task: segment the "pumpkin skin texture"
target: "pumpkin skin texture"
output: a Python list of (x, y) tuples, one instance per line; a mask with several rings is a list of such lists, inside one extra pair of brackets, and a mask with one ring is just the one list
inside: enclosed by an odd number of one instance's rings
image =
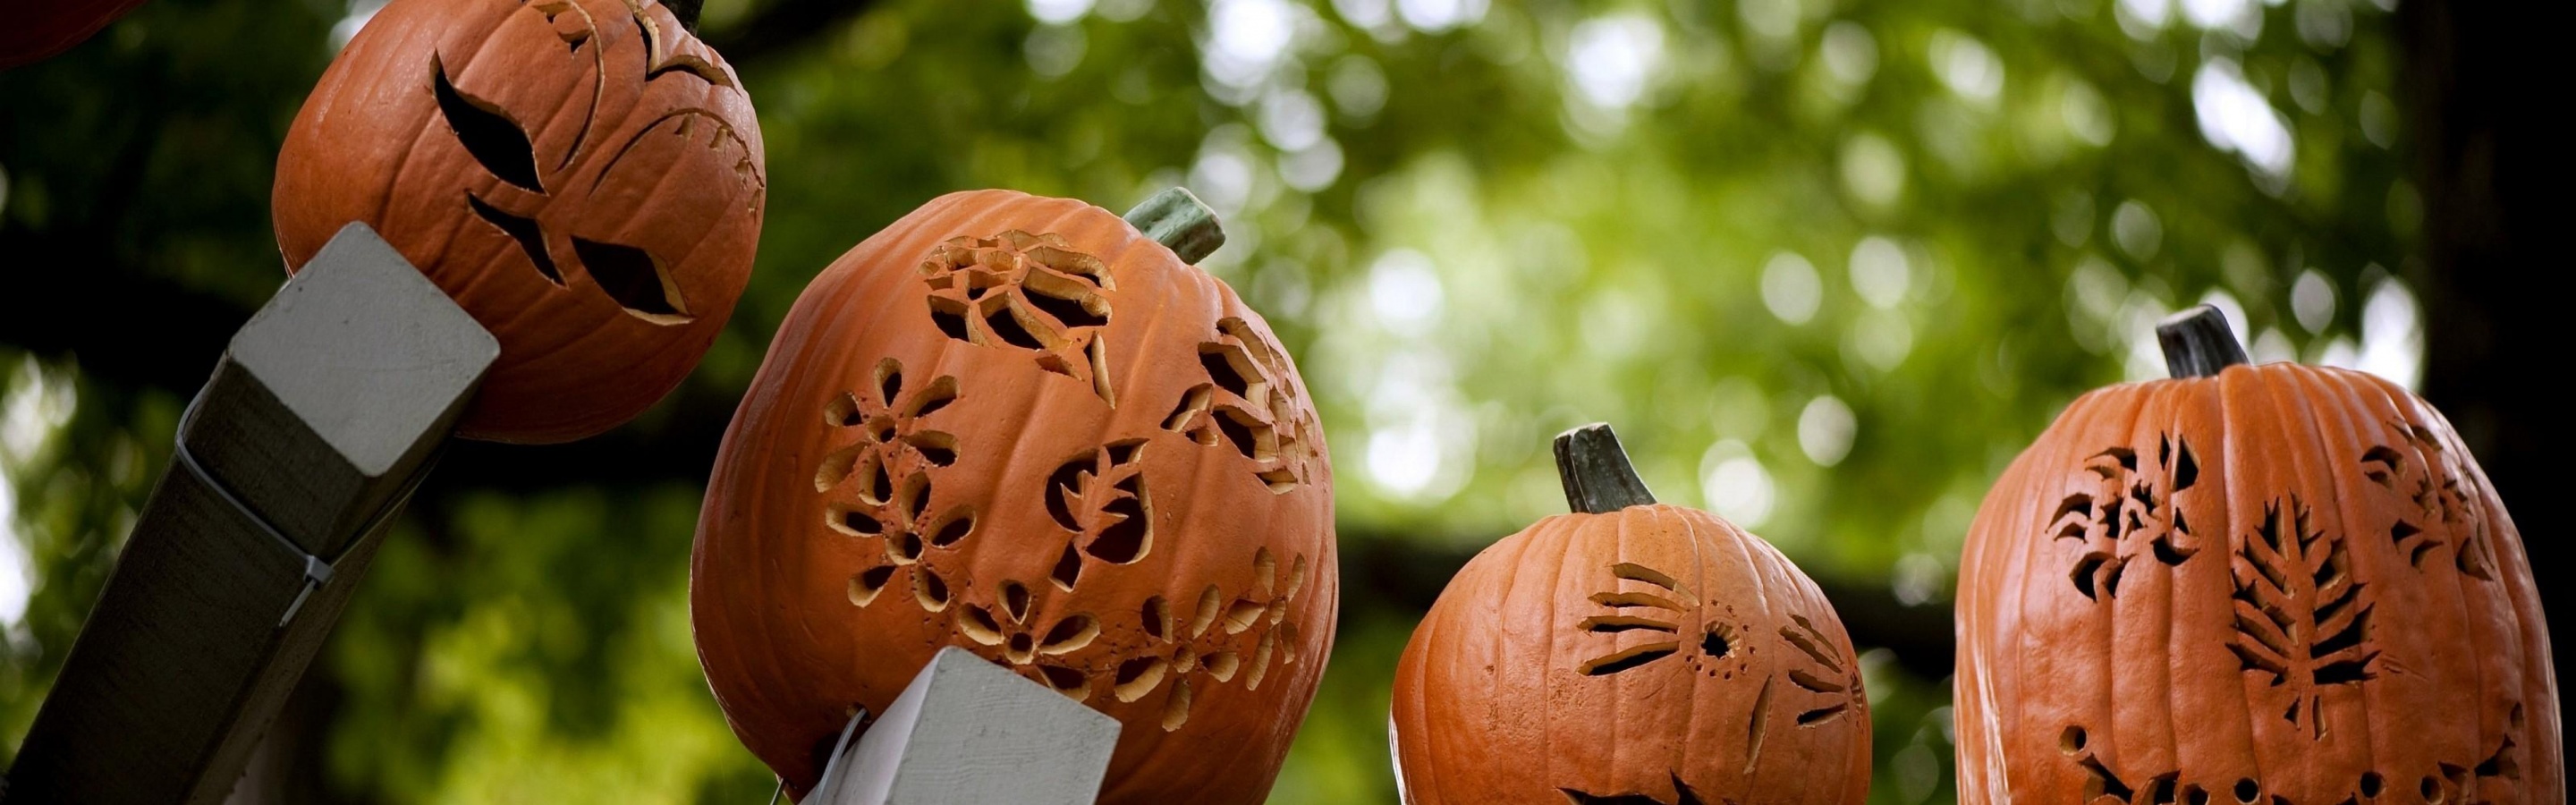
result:
[(1548, 517), (1482, 551), (1456, 575), (1415, 631), (1400, 660), (1392, 693), (1391, 729), (1401, 794), (1407, 805), (1648, 803), (1860, 803), (1866, 795), (1871, 766), (1868, 706), (1850, 642), (1833, 609), (1812, 581), (1770, 545), (1710, 513), (1643, 500), (1642, 504)]
[(940, 647), (957, 644), (1121, 721), (1100, 803), (1251, 803), (1263, 800), (1319, 682), (1334, 629), (1338, 592), (1328, 456), (1304, 384), (1266, 324), (1225, 286), (1110, 212), (1080, 202), (994, 190), (939, 197), (851, 249), (813, 280), (790, 313), (724, 439), (702, 511), (691, 573), (693, 617), (702, 666), (734, 732), (800, 796), (813, 785), (854, 704), (880, 714)]
[[(1962, 802), (2462, 803), (2560, 803), (2565, 798), (2554, 674), (2540, 604), (2517, 529), (2479, 467), (2440, 413), (2399, 386), (2360, 372), (2286, 364), (2221, 364), (2187, 377), (2102, 388), (2077, 400), (1999, 478), (1973, 522), (1961, 564), (1956, 718)], [(2224, 323), (2207, 310), (2186, 315), (2223, 333)]]
[(623, 423), (659, 400), (688, 374), (721, 330), (749, 277), (765, 200), (762, 142), (752, 106), (730, 67), (659, 3), (624, 0), (396, 0), (381, 9), (333, 62), (293, 122), (280, 155), (272, 202), (278, 241), (289, 270), (298, 270), (346, 222), (366, 222), (497, 337), (503, 351), (458, 427), (460, 436), (498, 441), (548, 443), (584, 438)]
[(0, 70), (49, 58), (78, 45), (141, 4), (144, 0), (25, 0), (0, 4), (0, 9), (11, 22), (0, 30)]

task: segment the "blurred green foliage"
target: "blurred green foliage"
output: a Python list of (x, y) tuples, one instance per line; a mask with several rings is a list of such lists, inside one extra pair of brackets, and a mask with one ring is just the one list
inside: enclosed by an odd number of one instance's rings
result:
[[(686, 614), (685, 562), (710, 441), (803, 284), (842, 250), (939, 192), (997, 185), (1123, 208), (1166, 184), (1188, 184), (1224, 214), (1232, 242), (1205, 264), (1264, 312), (1300, 359), (1337, 455), (1345, 557), (1414, 557), (1419, 567), (1348, 567), (1340, 643), (1274, 801), (1391, 801), (1383, 719), (1391, 669), (1429, 591), (1468, 553), (1560, 507), (1546, 437), (1587, 420), (1613, 421), (1663, 499), (1721, 512), (1772, 540), (1855, 607), (1906, 607), (1944, 613), (1966, 524), (1991, 477), (2076, 393), (2158, 370), (2146, 328), (2165, 311), (2207, 300), (2229, 309), (2259, 358), (2353, 363), (2412, 382), (2422, 354), (2413, 299), (2399, 280), (2423, 210), (2403, 175), (2387, 9), (2354, 0), (1698, 0), (1492, 4), (1482, 0), (1033, 0), (1029, 3), (855, 2), (799, 40), (739, 38), (796, 0), (709, 0), (702, 32), (732, 54), (761, 111), (771, 193), (756, 274), (728, 330), (681, 393), (618, 435), (632, 463), (540, 479), (445, 473), (413, 504), (313, 673), (334, 704), (321, 713), (321, 799), (398, 802), (753, 802), (771, 788), (766, 771), (733, 741), (697, 673)], [(371, 0), (269, 4), (158, 0), (62, 58), (0, 74), (0, 242), (14, 273), (109, 271), (98, 287), (164, 289), (238, 322), (279, 280), (265, 214), (275, 148), (304, 93)], [(159, 467), (191, 376), (135, 366), (135, 353), (0, 329), (29, 344), (0, 350), (0, 737), (23, 734)], [(1950, 800), (1947, 679), (1882, 647), (1865, 656), (1880, 760), (1871, 801), (1901, 805)], [(489, 448), (495, 462), (583, 454), (577, 448)], [(1863, 642), (1947, 645), (1948, 636), (1856, 632)], [(16, 300), (115, 311), (115, 298)], [(207, 344), (177, 348), (193, 367), (213, 357)]]

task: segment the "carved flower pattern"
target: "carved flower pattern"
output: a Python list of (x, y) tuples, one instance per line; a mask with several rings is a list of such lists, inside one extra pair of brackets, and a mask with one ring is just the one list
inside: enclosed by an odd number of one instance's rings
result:
[(962, 505), (931, 516), (932, 474), (956, 462), (958, 441), (952, 434), (923, 427), (920, 422), (957, 399), (957, 380), (944, 376), (919, 385), (907, 396), (902, 363), (889, 357), (874, 368), (869, 389), (841, 394), (823, 407), (826, 426), (854, 433), (851, 443), (826, 454), (815, 473), (815, 489), (828, 497), (823, 516), (828, 529), (853, 537), (880, 541), (885, 561), (851, 578), (848, 596), (854, 605), (867, 606), (907, 568), (911, 568), (915, 599), (926, 611), (944, 611), (954, 593), (947, 581), (922, 563), (926, 550), (951, 550), (974, 532), (975, 511)]
[(998, 587), (995, 601), (990, 604), (968, 604), (961, 609), (956, 624), (958, 631), (976, 644), (1001, 650), (1001, 660), (1042, 684), (1081, 702), (1092, 693), (1087, 671), (1055, 660), (1091, 645), (1101, 632), (1097, 619), (1086, 613), (1069, 614), (1039, 628), (1029, 622), (1032, 606), (1031, 590), (1019, 582), (1005, 579)]
[(1029, 351), (1040, 369), (1086, 383), (1103, 401), (1117, 405), (1109, 378), (1104, 331), (1112, 312), (1106, 292), (1116, 288), (1105, 263), (1094, 256), (1074, 251), (1062, 236), (1011, 230), (989, 238), (959, 237), (939, 245), (919, 267), (929, 290), (928, 303), (933, 322), (950, 338), (983, 346)]
[(2174, 496), (2196, 485), (2200, 464), (2186, 440), (2169, 434), (2159, 437), (2151, 466), (2142, 471), (2140, 451), (2123, 446), (2111, 446), (2088, 460), (2083, 471), (2093, 476), (2093, 490), (2067, 496), (2058, 507), (2056, 539), (2077, 539), (2085, 549), (2068, 576), (2078, 591), (2088, 598), (2116, 597), (2125, 566), (2143, 553), (2170, 567), (2182, 564), (2201, 549)]
[(1163, 423), (1164, 430), (1184, 434), (1203, 446), (1228, 445), (1255, 464), (1255, 474), (1276, 493), (1285, 493), (1303, 482), (1320, 449), (1312, 418), (1300, 413), (1293, 385), (1280, 380), (1293, 374), (1284, 356), (1241, 318), (1226, 318), (1218, 321), (1219, 339), (1199, 345), (1199, 360), (1210, 381), (1188, 389)]
[(2461, 474), (2430, 429), (2411, 423), (2393, 420), (2387, 425), (2401, 437), (2397, 440), (2438, 465), (2408, 460), (2408, 453), (2385, 445), (2374, 445), (2359, 459), (2363, 474), (2386, 494), (2398, 496), (2405, 511), (2388, 526), (2392, 543), (2421, 571), (2429, 554), (2446, 543), (2425, 527), (2438, 522), (2458, 538), (2453, 564), (2460, 573), (2485, 581), (2495, 581), (2485, 537), (2486, 524), (2462, 490)]
[[(1111, 688), (1117, 701), (1134, 702), (1146, 697), (1168, 679), (1172, 681), (1163, 712), (1163, 729), (1177, 731), (1188, 720), (1196, 686), (1228, 683), (1242, 675), (1248, 690), (1258, 690), (1274, 660), (1283, 666), (1297, 662), (1298, 624), (1285, 621), (1291, 602), (1302, 590), (1308, 570), (1304, 555), (1296, 556), (1282, 584), (1274, 555), (1266, 547), (1257, 550), (1254, 559), (1255, 587), (1230, 602), (1216, 584), (1205, 587), (1185, 624), (1163, 596), (1148, 597), (1141, 610), (1143, 630), (1151, 644), (1146, 653), (1119, 663)], [(1261, 630), (1248, 659), (1240, 652), (1237, 636), (1257, 628)]]

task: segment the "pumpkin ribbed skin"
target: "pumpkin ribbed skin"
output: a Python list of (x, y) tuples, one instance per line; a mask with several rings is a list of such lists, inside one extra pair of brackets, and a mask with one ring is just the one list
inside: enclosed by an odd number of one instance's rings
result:
[(2546, 628), (2517, 529), (2480, 469), (2439, 413), (2395, 384), (2355, 371), (2280, 364), (2230, 367), (2212, 377), (2130, 383), (2081, 397), (2003, 474), (1977, 514), (1962, 557), (1956, 709), (1962, 802), (2258, 802), (2272, 805), (2451, 802), (2556, 803), (2565, 801), (2557, 705)]
[(1868, 706), (1851, 646), (1830, 604), (1808, 578), (1767, 543), (1706, 512), (1668, 505), (1643, 505), (1608, 513), (1554, 515), (1486, 549), (1462, 568), (1417, 628), (1396, 671), (1391, 722), (1403, 800), (1410, 805), (1489, 803), (1860, 803), (1866, 795), (1871, 766)]
[(1338, 597), (1328, 457), (1302, 382), (1266, 324), (1227, 288), (1107, 211), (1076, 201), (981, 190), (940, 197), (853, 248), (814, 279), (788, 316), (723, 442), (702, 513), (691, 576), (694, 624), (704, 670), (737, 735), (797, 791), (806, 791), (853, 704), (881, 713), (939, 647), (958, 644), (1120, 720), (1123, 726), (1099, 802), (1251, 803), (1264, 799), (1324, 668)]
[(344, 224), (366, 222), (496, 336), (503, 350), (459, 425), (460, 436), (514, 442), (564, 442), (607, 430), (650, 407), (688, 375), (722, 327), (749, 278), (765, 197), (762, 143), (751, 105), (730, 68), (658, 3), (594, 0), (524, 5), (516, 0), (396, 0), (382, 8), (331, 64), (293, 122), (280, 155), (272, 203), (278, 240), (290, 272), (303, 266)]

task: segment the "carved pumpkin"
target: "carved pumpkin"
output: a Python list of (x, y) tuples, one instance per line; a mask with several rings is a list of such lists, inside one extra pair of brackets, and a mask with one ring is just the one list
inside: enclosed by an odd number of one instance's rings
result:
[(2563, 803), (2565, 795), (2553, 673), (2543, 617), (2517, 529), (2476, 463), (2439, 413), (2398, 386), (2361, 372), (2286, 364), (2249, 366), (2217, 310), (2203, 306), (2160, 328), (2173, 379), (2102, 388), (2075, 401), (1995, 483), (1967, 536), (1960, 583), (1956, 716), (1962, 801), (2312, 805), (2379, 803)]
[(278, 239), (290, 271), (299, 267), (348, 221), (366, 221), (497, 337), (504, 349), (458, 429), (467, 437), (520, 442), (564, 442), (612, 428), (652, 405), (685, 378), (722, 328), (749, 277), (765, 196), (762, 144), (752, 108), (732, 70), (659, 3), (635, 0), (397, 0), (381, 9), (330, 66), (293, 123), (279, 159), (272, 203)]
[(1396, 670), (1390, 723), (1401, 797), (1409, 805), (1508, 803), (1573, 805), (1861, 803), (1871, 768), (1869, 717), (1858, 666), (1841, 622), (1816, 586), (1772, 546), (1710, 513), (1656, 503), (1635, 475), (1606, 424), (1559, 435), (1555, 450), (1572, 513), (1548, 518), (1483, 550), (1456, 575), (1413, 634)]
[(1301, 378), (1269, 327), (1223, 283), (1190, 265), (1222, 240), (1213, 218), (1185, 192), (1167, 191), (1124, 219), (1079, 201), (979, 190), (940, 197), (861, 243), (817, 276), (790, 313), (724, 439), (702, 511), (691, 577), (694, 624), (704, 670), (737, 735), (797, 793), (809, 789), (854, 706), (880, 713), (941, 646), (959, 645), (1122, 721), (1101, 803), (1258, 803), (1266, 794), (1323, 671), (1338, 599), (1329, 459)]
[(32, 0), (8, 4), (9, 26), (0, 29), (0, 70), (49, 58), (80, 44), (140, 4), (144, 0)]

